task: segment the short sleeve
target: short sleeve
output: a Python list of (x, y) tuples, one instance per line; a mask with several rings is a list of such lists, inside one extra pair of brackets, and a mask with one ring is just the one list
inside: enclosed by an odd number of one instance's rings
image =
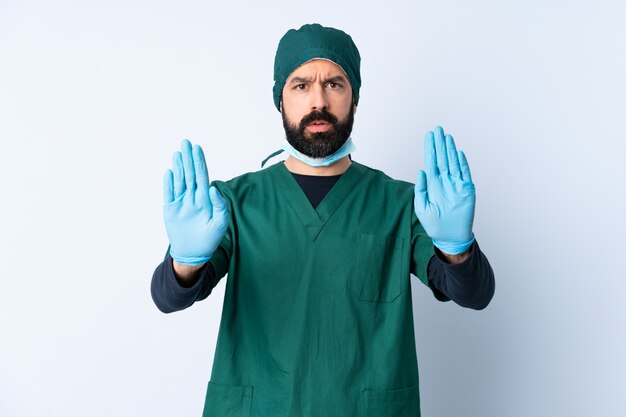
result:
[(224, 181), (216, 180), (211, 183), (211, 185), (216, 187), (227, 203), (228, 214), (229, 218), (229, 226), (220, 244), (209, 260), (215, 270), (217, 279), (220, 279), (228, 273), (233, 245), (233, 221), (232, 196)]
[(232, 247), (232, 243), (231, 239), (229, 235), (230, 228), (229, 226), (229, 231), (225, 234), (220, 244), (209, 260), (209, 261), (213, 266), (215, 270), (217, 279), (222, 278), (228, 272)]
[(431, 259), (435, 254), (434, 248), (431, 237), (427, 235), (425, 230), (415, 214), (414, 209), (411, 212), (411, 253), (410, 272), (419, 278), (425, 285), (429, 285), (427, 273), (428, 265)]

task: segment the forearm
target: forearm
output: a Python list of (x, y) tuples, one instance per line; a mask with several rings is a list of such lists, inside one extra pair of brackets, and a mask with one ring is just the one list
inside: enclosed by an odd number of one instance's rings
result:
[(469, 249), (465, 252), (460, 254), (454, 255), (445, 253), (441, 251), (439, 251), (439, 253), (444, 259), (448, 264), (460, 264), (464, 262), (468, 259), (469, 259), (471, 250)]
[(428, 276), (429, 283), (449, 298), (461, 306), (478, 310), (483, 309), (488, 305), (492, 298), (495, 290), (495, 280), (493, 271), (486, 257), (475, 242), (465, 254), (457, 255), (448, 262), (448, 257), (436, 248), (436, 254), (429, 263)]
[(198, 273), (206, 264), (198, 265), (193, 265), (195, 266), (181, 264), (172, 259), (172, 265), (175, 277), (181, 286), (188, 288), (192, 286), (197, 281), (198, 277)]
[(216, 273), (210, 262), (207, 263), (200, 267), (185, 268), (185, 265), (179, 265), (180, 275), (175, 270), (175, 266), (172, 258), (168, 255), (162, 263), (155, 269), (151, 283), (151, 293), (154, 303), (160, 311), (167, 313), (182, 310), (192, 305), (196, 300), (206, 298), (210, 293), (214, 286)]

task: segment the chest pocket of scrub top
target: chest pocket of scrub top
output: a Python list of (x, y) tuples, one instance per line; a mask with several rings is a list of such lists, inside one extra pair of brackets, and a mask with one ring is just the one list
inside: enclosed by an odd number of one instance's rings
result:
[(251, 413), (253, 390), (253, 386), (249, 385), (242, 386), (222, 385), (209, 382), (207, 390), (203, 414), (203, 417), (250, 417)]
[(356, 275), (352, 277), (351, 284), (352, 290), (360, 300), (372, 302), (385, 303), (392, 302), (402, 294), (402, 251), (404, 242), (402, 238), (365, 233), (361, 233), (358, 242), (356, 265)]
[(417, 385), (412, 387), (388, 391), (383, 391), (365, 390), (361, 392), (358, 417), (420, 417), (420, 406), (419, 389)]

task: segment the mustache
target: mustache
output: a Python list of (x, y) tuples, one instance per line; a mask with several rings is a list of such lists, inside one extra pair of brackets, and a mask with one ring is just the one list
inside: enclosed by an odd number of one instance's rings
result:
[(304, 129), (307, 125), (314, 121), (325, 121), (335, 126), (339, 120), (332, 114), (325, 110), (319, 111), (315, 110), (310, 113), (302, 118), (300, 122), (300, 129)]

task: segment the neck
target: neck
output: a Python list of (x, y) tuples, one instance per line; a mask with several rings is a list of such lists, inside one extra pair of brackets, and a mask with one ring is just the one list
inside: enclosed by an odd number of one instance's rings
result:
[(334, 163), (328, 166), (312, 167), (290, 155), (285, 161), (284, 163), (288, 170), (293, 173), (305, 175), (322, 176), (330, 176), (343, 174), (348, 169), (351, 164), (351, 161), (348, 155), (338, 160)]

